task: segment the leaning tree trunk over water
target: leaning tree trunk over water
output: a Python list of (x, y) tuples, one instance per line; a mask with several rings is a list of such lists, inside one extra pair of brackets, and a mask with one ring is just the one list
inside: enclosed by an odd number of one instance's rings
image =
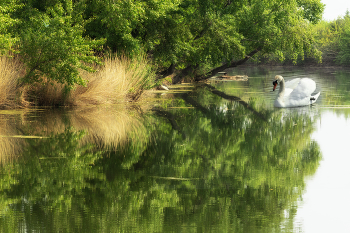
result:
[[(242, 59), (237, 61), (231, 60), (233, 61), (223, 63), (220, 67), (215, 68), (203, 76), (197, 76), (195, 77), (195, 81), (200, 81), (205, 80), (213, 76), (217, 73), (223, 71), (228, 68), (233, 68), (243, 64), (247, 61), (254, 55), (263, 49), (260, 47), (251, 52)], [(180, 83), (184, 77), (188, 75), (200, 66), (198, 65), (190, 65), (185, 68), (186, 69), (181, 70), (178, 74), (173, 77), (173, 81), (172, 82), (173, 84)], [(166, 75), (169, 75), (168, 71)]]
[(195, 81), (201, 81), (209, 78), (215, 75), (216, 73), (221, 72), (228, 68), (233, 68), (243, 64), (247, 61), (254, 55), (260, 51), (261, 51), (261, 48), (257, 48), (243, 58), (243, 59), (236, 61), (227, 62), (222, 65), (221, 66), (214, 69), (209, 72), (204, 76), (195, 77)]

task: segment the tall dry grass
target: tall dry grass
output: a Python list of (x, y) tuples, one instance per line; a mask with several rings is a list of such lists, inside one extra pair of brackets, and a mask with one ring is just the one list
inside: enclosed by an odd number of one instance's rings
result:
[(139, 99), (146, 89), (150, 89), (155, 82), (155, 74), (146, 58), (129, 59), (125, 57), (109, 57), (104, 60), (103, 65), (96, 67), (97, 72), (91, 73), (82, 70), (80, 75), (87, 81), (87, 86), (76, 86), (74, 89), (67, 92), (64, 85), (58, 83), (50, 84), (49, 82), (39, 83), (35, 86), (33, 93), (38, 104), (49, 106), (55, 105), (78, 106), (109, 104), (123, 102), (130, 100), (135, 101)]
[(72, 90), (68, 91), (65, 85), (47, 80), (44, 77), (42, 82), (37, 83), (30, 86), (26, 85), (19, 85), (19, 81), (24, 75), (25, 70), (23, 65), (18, 59), (2, 56), (0, 60), (0, 108), (5, 109), (28, 107), (31, 101), (40, 106), (81, 106), (92, 105), (109, 104), (128, 101), (136, 101), (141, 98), (145, 90), (152, 88), (155, 84), (155, 73), (152, 66), (146, 58), (142, 56), (134, 59), (130, 59), (125, 57), (109, 57), (104, 60), (103, 65), (95, 67), (98, 72), (92, 73), (82, 70), (80, 75), (88, 82), (86, 87), (78, 85)]
[(7, 57), (8, 56), (1, 56), (0, 59), (0, 109), (6, 109), (21, 108), (25, 107), (29, 105), (27, 99), (28, 87), (19, 87), (19, 80), (23, 74), (24, 70), (24, 67), (22, 63), (20, 63), (19, 59)]

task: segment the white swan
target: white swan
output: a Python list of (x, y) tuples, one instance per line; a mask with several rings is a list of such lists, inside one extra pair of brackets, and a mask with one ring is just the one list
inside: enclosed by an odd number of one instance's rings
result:
[(278, 96), (274, 103), (274, 106), (283, 108), (288, 107), (296, 107), (309, 105), (315, 103), (320, 94), (320, 92), (312, 96), (311, 94), (315, 91), (316, 87), (316, 83), (312, 80), (308, 78), (298, 78), (285, 82), (282, 76), (276, 75), (273, 83), (274, 87), (273, 86), (273, 91), (275, 90), (278, 83), (280, 84), (280, 87)]

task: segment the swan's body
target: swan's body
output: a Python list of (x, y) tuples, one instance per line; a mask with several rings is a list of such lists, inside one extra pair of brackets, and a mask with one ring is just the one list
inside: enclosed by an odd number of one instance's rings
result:
[(274, 106), (283, 108), (288, 107), (297, 107), (309, 105), (315, 103), (320, 94), (320, 92), (312, 96), (311, 94), (315, 91), (316, 87), (316, 83), (312, 80), (308, 78), (301, 78), (303, 79), (298, 78), (285, 82), (282, 76), (276, 75), (274, 83), (273, 81), (274, 87), (273, 89), (274, 91), (278, 83), (280, 84), (279, 92), (277, 98), (274, 103)]

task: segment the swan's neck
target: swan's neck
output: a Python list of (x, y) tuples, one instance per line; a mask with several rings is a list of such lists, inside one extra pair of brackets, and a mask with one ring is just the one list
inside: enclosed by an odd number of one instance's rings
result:
[(278, 95), (279, 97), (283, 97), (285, 92), (285, 82), (283, 78), (280, 83), (279, 94)]

